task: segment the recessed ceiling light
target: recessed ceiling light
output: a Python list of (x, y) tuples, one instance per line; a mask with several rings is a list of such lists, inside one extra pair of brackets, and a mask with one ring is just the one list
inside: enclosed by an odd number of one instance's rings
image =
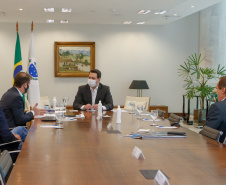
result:
[(20, 7), (19, 11), (23, 11), (22, 7), (21, 9)]
[(50, 20), (46, 20), (46, 23), (54, 23), (54, 20), (48, 19)]
[(136, 14), (147, 14), (151, 12), (150, 10), (141, 10)]
[(47, 12), (54, 12), (54, 8), (44, 8), (44, 11)]
[(145, 24), (145, 22), (139, 22), (136, 24)]
[(178, 16), (178, 14), (174, 14), (174, 16)]
[(160, 10), (158, 11), (157, 11), (153, 14), (159, 15), (160, 14), (161, 15), (167, 12), (164, 10)]
[(70, 8), (62, 8), (62, 12), (65, 13), (69, 13), (73, 10)]
[(131, 21), (124, 21), (123, 24), (131, 24), (133, 22)]
[(196, 6), (192, 5), (191, 4), (191, 8), (194, 8)]
[(66, 20), (61, 20), (60, 23), (68, 23), (70, 21)]

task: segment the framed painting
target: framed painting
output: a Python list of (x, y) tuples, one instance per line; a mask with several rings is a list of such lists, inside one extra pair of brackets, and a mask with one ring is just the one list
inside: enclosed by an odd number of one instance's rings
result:
[(95, 69), (95, 42), (56, 42), (54, 43), (55, 53), (55, 77), (88, 77), (89, 72), (91, 69)]

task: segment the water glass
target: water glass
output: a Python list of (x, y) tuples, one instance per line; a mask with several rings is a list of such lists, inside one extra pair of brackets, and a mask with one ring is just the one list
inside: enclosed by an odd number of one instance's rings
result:
[(140, 116), (138, 116), (140, 117), (136, 119), (142, 119), (141, 116), (142, 111), (143, 113), (144, 107), (143, 105), (137, 105), (137, 110)]
[(158, 110), (151, 110), (151, 112), (150, 116), (151, 116), (153, 120), (153, 124), (151, 124), (151, 126), (155, 126), (156, 125), (155, 122), (156, 118), (157, 120), (158, 114)]
[(134, 101), (130, 101), (129, 104), (130, 108), (131, 106), (132, 112), (128, 113), (130, 114), (134, 114), (133, 110), (135, 106), (136, 102)]

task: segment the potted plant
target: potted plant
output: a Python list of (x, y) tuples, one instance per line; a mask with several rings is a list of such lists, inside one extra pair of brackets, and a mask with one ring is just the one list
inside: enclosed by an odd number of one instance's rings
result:
[(219, 63), (217, 70), (213, 69), (214, 68), (202, 67), (200, 65), (204, 60), (205, 59), (201, 57), (201, 54), (197, 55), (196, 54), (188, 57), (184, 63), (184, 65), (180, 65), (179, 74), (184, 80), (185, 83), (183, 87), (185, 88), (186, 92), (185, 96), (189, 99), (191, 99), (196, 96), (199, 96), (201, 99), (201, 104), (200, 106), (202, 111), (204, 108), (204, 103), (205, 99), (212, 99), (213, 95), (212, 91), (215, 87), (210, 86), (208, 83), (210, 80), (217, 79), (221, 76), (226, 75), (226, 68), (225, 70), (223, 66), (222, 69)]

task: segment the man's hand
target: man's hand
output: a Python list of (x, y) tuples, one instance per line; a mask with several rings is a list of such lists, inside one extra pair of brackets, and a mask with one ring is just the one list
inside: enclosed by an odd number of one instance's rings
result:
[(21, 137), (17, 134), (11, 133), (19, 140), (21, 140)]
[(86, 104), (84, 107), (85, 110), (88, 110), (92, 108), (92, 105), (90, 104)]
[(96, 110), (98, 110), (98, 104), (95, 104), (92, 108)]
[(42, 115), (46, 113), (46, 110), (44, 109), (39, 109), (37, 108), (38, 104), (37, 102), (34, 107), (31, 109), (34, 111), (35, 115)]

